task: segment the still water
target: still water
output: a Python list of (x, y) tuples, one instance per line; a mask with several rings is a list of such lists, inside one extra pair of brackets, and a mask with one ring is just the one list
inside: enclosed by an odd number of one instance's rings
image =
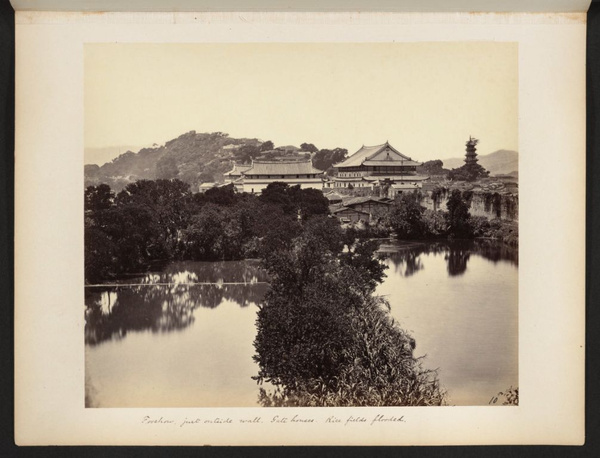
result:
[[(179, 262), (170, 264), (161, 271), (131, 278), (110, 286), (86, 287), (85, 361), (86, 365), (86, 407), (137, 407), (256, 406), (258, 389), (251, 377), (257, 373), (257, 365), (253, 362), (256, 308), (268, 287), (266, 276), (255, 261), (211, 262)], [(438, 243), (383, 243), (380, 250), (388, 267), (386, 278), (376, 292), (388, 298), (393, 316), (416, 340), (416, 356), (427, 355), (423, 363), (430, 368), (439, 368), (440, 380), (449, 393), (450, 403), (456, 405), (484, 405), (497, 392), (518, 384), (517, 363), (517, 251), (489, 241)]]

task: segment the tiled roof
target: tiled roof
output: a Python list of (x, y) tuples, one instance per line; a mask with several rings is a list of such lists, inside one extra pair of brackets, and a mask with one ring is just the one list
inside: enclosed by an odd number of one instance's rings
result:
[(313, 167), (311, 161), (297, 161), (293, 162), (277, 161), (254, 161), (252, 167), (244, 172), (245, 175), (290, 175), (323, 174), (324, 172)]
[(390, 204), (389, 202), (383, 201), (375, 197), (371, 196), (366, 196), (364, 197), (356, 197), (349, 199), (343, 201), (343, 205), (347, 207), (363, 203), (370, 201), (372, 201), (377, 203)]
[[(333, 165), (336, 167), (345, 167), (360, 166), (363, 162), (374, 158), (379, 153), (387, 148), (394, 154), (394, 158), (398, 161), (402, 160), (407, 161), (411, 161), (411, 158), (401, 153), (387, 142), (383, 144), (372, 146), (363, 146), (356, 152), (344, 161), (341, 163)], [(391, 161), (385, 163), (393, 162), (393, 158)]]
[(362, 165), (369, 166), (388, 166), (392, 165), (397, 166), (395, 165), (402, 166), (419, 166), (422, 164), (416, 161), (408, 160), (403, 160), (399, 163), (394, 160), (365, 160)]
[(369, 213), (364, 211), (346, 207), (347, 206), (343, 206), (331, 212), (333, 214), (338, 213), (344, 211), (351, 211), (364, 214), (369, 215)]
[(247, 165), (239, 164), (238, 164), (234, 162), (233, 165), (233, 169), (228, 172), (224, 173), (224, 175), (236, 175), (241, 174), (241, 173), (246, 171), (252, 167), (251, 163)]
[(423, 181), (428, 180), (429, 176), (401, 174), (403, 175), (393, 175), (379, 176), (375, 175), (369, 176), (365, 176), (363, 180), (370, 181), (378, 181), (382, 182), (388, 179), (391, 181), (399, 181), (406, 182)]
[(329, 201), (336, 200), (342, 200), (343, 196), (336, 192), (332, 192), (325, 194), (325, 196)]

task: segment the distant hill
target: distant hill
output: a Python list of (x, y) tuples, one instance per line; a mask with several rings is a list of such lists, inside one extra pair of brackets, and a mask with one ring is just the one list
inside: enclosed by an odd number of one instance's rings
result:
[[(127, 151), (101, 166), (94, 164), (86, 164), (84, 168), (84, 183), (86, 187), (103, 183), (109, 184), (113, 190), (120, 191), (128, 184), (140, 179), (177, 178), (194, 186), (202, 182), (215, 181), (222, 181), (224, 172), (231, 170), (234, 160), (249, 161), (249, 153), (256, 154), (263, 142), (255, 138), (232, 138), (223, 132), (207, 133), (198, 133), (191, 131), (165, 143), (164, 145), (141, 149), (137, 152)], [(290, 160), (300, 156), (304, 157), (305, 153), (295, 153), (292, 146), (287, 146), (282, 150), (274, 150), (260, 151), (258, 158), (278, 159), (280, 156)]]
[[(503, 174), (509, 174), (518, 171), (518, 152), (509, 150), (498, 150), (487, 155), (477, 155), (478, 163), (490, 172), (490, 175)], [(443, 167), (446, 169), (451, 169), (461, 167), (464, 163), (464, 155), (463, 157), (447, 159), (443, 160)]]
[(128, 151), (139, 151), (143, 146), (123, 145), (118, 146), (114, 146), (94, 148), (92, 147), (85, 148), (85, 164), (94, 164), (101, 165), (111, 161), (114, 158)]

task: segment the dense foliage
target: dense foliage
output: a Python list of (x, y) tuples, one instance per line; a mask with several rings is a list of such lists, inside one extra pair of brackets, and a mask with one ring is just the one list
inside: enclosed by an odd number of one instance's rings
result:
[(417, 167), (417, 173), (427, 175), (445, 175), (449, 173), (448, 169), (443, 168), (443, 161), (438, 159), (439, 160), (432, 160), (424, 162), (422, 165)]
[(279, 183), (272, 183), (260, 197), (236, 193), (232, 186), (209, 189), (206, 193), (192, 193), (188, 184), (176, 179), (170, 180), (141, 180), (130, 184), (115, 196), (108, 185), (89, 186), (85, 192), (85, 275), (87, 283), (95, 283), (129, 273), (138, 273), (146, 270), (155, 262), (179, 259), (213, 261), (260, 257), (290, 243), (301, 231), (301, 221), (306, 221), (315, 216), (328, 214), (327, 200), (320, 191)]
[(448, 173), (448, 179), (455, 181), (465, 181), (472, 182), (489, 176), (489, 171), (488, 171), (478, 163), (470, 163), (466, 164), (459, 168), (453, 169)]
[[(484, 217), (475, 217), (470, 215), (469, 210), (473, 192), (454, 189), (450, 191), (446, 206), (447, 211), (435, 211), (422, 208), (419, 203), (420, 197), (417, 193), (409, 194), (403, 194), (396, 199), (383, 224), (388, 226), (396, 235), (400, 239), (420, 239), (459, 238), (466, 239), (477, 237), (495, 238), (514, 246), (518, 245), (518, 226), (516, 222), (497, 219), (489, 220)], [(435, 189), (431, 199), (437, 199)], [(499, 196), (496, 192), (492, 197)]]
[(313, 158), (313, 164), (317, 169), (325, 171), (329, 170), (333, 165), (343, 161), (347, 158), (348, 154), (348, 150), (343, 148), (334, 148), (333, 150), (327, 149), (322, 149), (316, 152)]
[(384, 275), (384, 266), (373, 256), (377, 245), (372, 242), (357, 240), (344, 250), (339, 225), (332, 218), (315, 218), (305, 225), (303, 232), (286, 247), (270, 254), (264, 261), (271, 277), (271, 288), (258, 312), (255, 361), (259, 364), (258, 383), (269, 382), (273, 390), (261, 388), (260, 403), (265, 406), (439, 405), (444, 402), (444, 394), (441, 390), (435, 373), (422, 368), (419, 360), (413, 357), (414, 340), (391, 319), (386, 301), (373, 295), (374, 288)]
[(420, 206), (418, 193), (403, 193), (395, 201), (389, 214), (389, 222), (399, 239), (408, 239), (423, 238), (425, 231), (422, 214), (424, 209)]

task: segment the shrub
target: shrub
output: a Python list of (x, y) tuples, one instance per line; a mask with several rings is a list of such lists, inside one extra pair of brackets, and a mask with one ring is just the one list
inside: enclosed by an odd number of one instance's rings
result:
[(255, 361), (259, 364), (257, 383), (268, 382), (275, 388), (269, 392), (261, 387), (259, 401), (264, 406), (440, 405), (444, 403), (445, 396), (439, 385), (436, 373), (422, 368), (420, 360), (413, 357), (414, 340), (393, 321), (389, 314), (389, 305), (381, 298), (373, 296), (373, 290), (383, 276), (383, 268), (373, 256), (376, 244), (369, 242), (356, 242), (343, 254), (336, 253), (337, 245), (330, 245), (316, 236), (314, 229), (308, 227), (303, 234), (294, 240), (289, 249), (277, 252), (265, 262), (271, 276), (271, 287), (258, 311)]
[(448, 226), (448, 230), (450, 235), (457, 238), (468, 238), (472, 236), (471, 229), (469, 222), (470, 217), (469, 210), (469, 205), (459, 189), (454, 189), (451, 193), (446, 205), (447, 205), (448, 212), (446, 215), (446, 219)]
[(448, 229), (447, 224), (447, 220), (444, 212), (426, 209), (422, 214), (422, 218), (423, 228), (425, 236), (435, 238), (444, 236), (446, 234)]

